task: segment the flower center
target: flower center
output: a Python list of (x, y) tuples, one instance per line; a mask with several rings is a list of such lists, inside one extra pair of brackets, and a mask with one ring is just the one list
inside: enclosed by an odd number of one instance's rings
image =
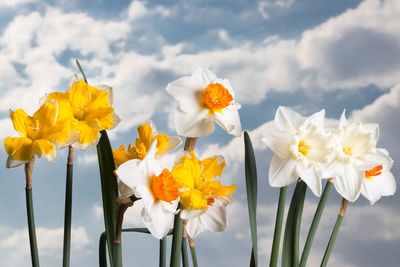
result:
[(84, 121), (86, 117), (88, 109), (88, 108), (81, 105), (80, 105), (78, 109), (76, 110), (75, 115), (74, 113), (76, 119), (80, 121)]
[(164, 169), (161, 174), (152, 178), (151, 186), (151, 190), (155, 198), (164, 201), (171, 203), (171, 201), (176, 200), (179, 196), (179, 189), (178, 185), (176, 181), (169, 170), (168, 169)]
[(352, 150), (351, 152), (352, 148), (353, 147), (349, 146), (347, 147), (343, 147), (343, 150), (344, 154), (351, 156), (352, 156)]
[(215, 84), (209, 84), (206, 88), (203, 94), (203, 103), (209, 108), (211, 113), (215, 113), (216, 111), (222, 113), (222, 109), (228, 106), (232, 102), (233, 98), (232, 96), (226, 88), (222, 85), (218, 83), (213, 83)]
[(382, 165), (379, 165), (369, 170), (365, 171), (365, 178), (368, 179), (372, 180), (373, 175), (374, 176), (378, 176), (383, 172), (381, 172), (383, 168)]
[(32, 117), (25, 119), (25, 123), (24, 121), (27, 131), (27, 137), (33, 140), (37, 139), (39, 131), (39, 121), (37, 118)]
[(309, 151), (311, 148), (311, 146), (307, 144), (304, 140), (300, 140), (298, 147), (298, 151), (301, 153), (305, 156), (307, 156)]

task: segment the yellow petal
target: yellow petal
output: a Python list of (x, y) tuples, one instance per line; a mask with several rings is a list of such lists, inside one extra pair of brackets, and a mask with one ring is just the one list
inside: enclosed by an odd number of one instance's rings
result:
[(21, 109), (17, 109), (16, 111), (12, 111), (12, 110), (9, 111), (11, 120), (12, 120), (13, 124), (15, 130), (24, 136), (27, 136), (27, 131), (25, 123), (26, 118), (28, 118), (28, 116), (25, 112), (25, 111)]
[(184, 164), (182, 163), (174, 166), (173, 170), (171, 172), (173, 176), (176, 180), (179, 186), (185, 188), (194, 188), (194, 178), (190, 172), (186, 169)]
[[(55, 125), (51, 128), (47, 129), (47, 131), (43, 133), (43, 137), (49, 140), (60, 144), (66, 142), (71, 135), (71, 130), (74, 130), (71, 126), (72, 123), (70, 119), (61, 119), (63, 120), (58, 119)], [(74, 141), (72, 140), (71, 140), (69, 141)]]
[(51, 102), (47, 102), (42, 105), (33, 115), (33, 118), (37, 119), (39, 123), (38, 135), (43, 137), (43, 135), (46, 131), (54, 126), (56, 122), (58, 111), (58, 107), (57, 102), (53, 101)]
[(81, 119), (81, 116), (83, 116), (85, 110), (83, 109), (88, 106), (87, 105), (90, 100), (90, 93), (88, 89), (88, 85), (82, 79), (73, 84), (69, 95), (70, 102), (75, 116), (77, 119)]
[(153, 136), (153, 130), (151, 126), (149, 124), (145, 123), (137, 127), (138, 135), (139, 133), (139, 138), (137, 138), (135, 144), (139, 143), (139, 142), (143, 143), (146, 148), (146, 150), (148, 150), (155, 139)]
[(195, 189), (192, 189), (181, 192), (180, 197), (180, 201), (182, 205), (183, 205), (185, 209), (206, 209), (207, 207), (207, 199), (204, 197), (202, 192)]
[(38, 140), (34, 140), (33, 143), (33, 152), (39, 156), (39, 158), (42, 154), (46, 156), (47, 159), (52, 158), (51, 156), (53, 155), (55, 151), (55, 146), (48, 140), (44, 139), (40, 139)]
[(202, 172), (202, 175), (205, 179), (210, 180), (217, 176), (220, 176), (220, 178), (222, 174), (222, 170), (225, 168), (226, 164), (225, 162), (218, 164), (218, 158), (217, 156), (213, 158), (207, 158), (203, 160), (202, 161), (203, 166), (204, 168)]
[(15, 159), (21, 161), (28, 161), (32, 159), (33, 153), (33, 142), (29, 138), (23, 137), (6, 137), (4, 141), (5, 151)]
[(167, 148), (169, 143), (169, 137), (165, 134), (159, 134), (154, 137), (157, 139), (157, 154), (163, 153)]
[(52, 92), (54, 93), (50, 93), (46, 98), (46, 101), (49, 102), (53, 100), (57, 101), (58, 105), (58, 119), (68, 119), (73, 117), (73, 112), (69, 97), (69, 93), (68, 92), (64, 93), (60, 92)]
[(131, 159), (133, 159), (132, 155), (128, 153), (125, 149), (126, 149), (125, 145), (121, 145), (118, 149), (113, 150), (113, 156), (116, 167), (120, 166), (123, 163)]
[(77, 129), (80, 133), (78, 140), (79, 143), (84, 144), (89, 144), (93, 142), (98, 138), (100, 129), (96, 126), (91, 125), (84, 121), (79, 121), (77, 127)]

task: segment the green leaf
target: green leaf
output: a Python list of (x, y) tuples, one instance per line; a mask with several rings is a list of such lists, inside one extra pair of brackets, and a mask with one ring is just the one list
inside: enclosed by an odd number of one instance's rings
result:
[(100, 237), (99, 242), (99, 266), (102, 267), (107, 267), (107, 256), (106, 258), (107, 252), (107, 237), (106, 232), (103, 232)]
[(182, 263), (183, 267), (189, 267), (188, 253), (187, 250), (187, 238), (182, 238)]
[(164, 238), (160, 240), (159, 258), (159, 267), (166, 267), (166, 257), (167, 237), (164, 237)]
[(287, 217), (284, 236), (282, 252), (282, 267), (297, 267), (299, 262), (299, 242), (300, 228), (302, 213), (304, 202), (307, 186), (302, 180), (299, 180), (296, 185), (295, 191), (294, 191), (290, 205)]
[[(183, 221), (180, 217), (180, 212), (178, 212), (175, 216), (174, 221), (173, 236), (171, 250), (170, 267), (179, 267), (180, 265), (181, 250), (182, 242), (183, 225)], [(178, 209), (181, 209), (182, 207), (180, 203)]]
[(250, 267), (254, 267), (258, 266), (258, 256), (257, 233), (256, 213), (257, 203), (257, 173), (256, 164), (253, 147), (249, 135), (245, 130), (244, 134), (245, 156), (245, 170), (246, 186), (248, 206), (249, 217), (251, 234), (252, 242), (252, 251), (250, 263)]
[(104, 216), (105, 228), (107, 235), (108, 252), (110, 256), (110, 262), (113, 262), (114, 253), (114, 249), (115, 225), (116, 200), (118, 196), (118, 190), (117, 179), (114, 174), (115, 166), (111, 146), (107, 134), (104, 129), (101, 133), (101, 137), (99, 142), (97, 145), (97, 150), (100, 173), (102, 195), (103, 205), (103, 212)]
[(81, 66), (78, 60), (76, 58), (76, 63), (78, 67), (78, 68), (80, 71), (83, 77), (86, 84), (88, 84), (87, 79), (82, 67)]
[(287, 186), (285, 186), (280, 188), (279, 200), (278, 204), (277, 213), (274, 232), (273, 243), (271, 253), (270, 263), (270, 267), (276, 267), (277, 265), (279, 253), (282, 224), (284, 215), (284, 211), (286, 198)]
[(338, 215), (334, 228), (332, 233), (327, 247), (321, 264), (321, 267), (323, 267), (327, 266), (328, 261), (332, 250), (340, 227), (343, 219), (343, 216)]
[(330, 192), (333, 185), (333, 183), (329, 181), (327, 181), (323, 192), (321, 197), (310, 228), (304, 247), (300, 262), (300, 267), (304, 267), (306, 266), (307, 258), (308, 258), (312, 243), (314, 239), (322, 214), (328, 198)]

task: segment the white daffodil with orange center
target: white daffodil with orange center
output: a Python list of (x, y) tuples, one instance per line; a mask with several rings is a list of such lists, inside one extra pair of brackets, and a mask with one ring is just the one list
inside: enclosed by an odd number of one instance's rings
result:
[(169, 136), (165, 134), (161, 134), (157, 133), (156, 127), (152, 121), (149, 121), (137, 127), (137, 131), (139, 136), (136, 140), (133, 146), (129, 144), (127, 150), (124, 144), (117, 149), (113, 150), (113, 155), (116, 167), (127, 161), (131, 159), (138, 159), (143, 160), (149, 150), (152, 143), (157, 140), (157, 145), (156, 158), (160, 158), (165, 154), (171, 151), (181, 144), (181, 138), (174, 136)]
[(223, 186), (219, 181), (215, 180), (215, 176), (221, 176), (223, 170), (226, 165), (222, 156), (216, 156), (211, 158), (207, 158), (201, 161), (197, 159), (193, 151), (189, 154), (182, 157), (180, 162), (173, 168), (172, 173), (181, 188), (180, 201), (184, 208), (181, 214), (182, 219), (187, 220), (186, 229), (187, 234), (192, 238), (196, 237), (201, 233), (207, 230), (217, 232), (223, 231), (227, 226), (226, 205), (232, 203), (232, 195), (237, 185), (227, 186)]
[(155, 158), (157, 147), (157, 141), (154, 141), (143, 160), (135, 159), (129, 160), (120, 165), (115, 172), (120, 179), (133, 193), (136, 197), (142, 199), (144, 206), (141, 213), (142, 220), (153, 236), (159, 239), (163, 238), (173, 226), (174, 216), (177, 212), (176, 210), (179, 202), (179, 189), (178, 184), (168, 169), (162, 168), (159, 162)]
[(365, 181), (365, 171), (371, 170), (377, 166), (376, 162), (378, 162), (377, 156), (376, 145), (379, 133), (379, 128), (378, 124), (347, 123), (348, 122), (343, 111), (340, 119), (338, 128), (333, 134), (333, 138), (335, 138), (337, 143), (336, 148), (336, 155), (334, 159), (329, 165), (323, 174), (325, 178), (333, 177), (333, 181), (336, 189), (344, 198), (352, 202), (358, 198), (362, 187)]
[(330, 135), (323, 127), (325, 110), (321, 110), (307, 118), (305, 118), (290, 108), (280, 106), (277, 110), (274, 122), (268, 129), (267, 135), (262, 139), (275, 154), (271, 161), (269, 171), (269, 182), (272, 187), (282, 187), (290, 184), (300, 178), (304, 181), (316, 196), (320, 196), (321, 190), (322, 171), (334, 156), (334, 152), (335, 144)]
[(214, 130), (214, 122), (216, 122), (228, 133), (236, 136), (240, 136), (242, 131), (238, 111), (240, 104), (236, 103), (234, 93), (228, 80), (224, 79), (218, 79), (212, 71), (206, 68), (199, 67), (194, 71), (192, 75), (183, 77), (168, 84), (166, 89), (168, 93), (172, 95), (178, 103), (174, 116), (176, 130), (179, 135), (190, 137), (199, 137), (211, 134)]
[(6, 166), (9, 168), (18, 166), (31, 160), (35, 154), (39, 157), (43, 156), (50, 161), (54, 161), (58, 158), (55, 150), (69, 145), (68, 140), (69, 134), (71, 127), (71, 121), (67, 119), (58, 117), (59, 109), (56, 101), (52, 101), (42, 105), (32, 116), (28, 116), (22, 109), (18, 109), (15, 111), (10, 111), (10, 115), (14, 128), (22, 136), (18, 137), (6, 137), (4, 141), (5, 150), (9, 155)]
[(74, 147), (81, 150), (85, 150), (97, 144), (100, 138), (100, 131), (113, 128), (119, 123), (120, 119), (114, 112), (113, 103), (113, 93), (112, 88), (106, 85), (101, 85), (91, 86), (87, 84), (75, 74), (65, 93), (58, 92), (54, 92), (46, 96), (43, 100), (47, 101), (56, 100), (59, 104), (61, 110), (64, 111), (59, 115), (62, 117), (66, 117), (72, 120), (72, 126), (76, 132), (76, 141), (71, 145)]
[(361, 190), (361, 194), (368, 199), (371, 205), (377, 201), (383, 196), (389, 196), (394, 194), (396, 190), (396, 182), (394, 177), (390, 170), (393, 164), (393, 160), (389, 156), (388, 152), (384, 149), (380, 149), (378, 148), (374, 157), (377, 160), (374, 167), (364, 172), (364, 183)]

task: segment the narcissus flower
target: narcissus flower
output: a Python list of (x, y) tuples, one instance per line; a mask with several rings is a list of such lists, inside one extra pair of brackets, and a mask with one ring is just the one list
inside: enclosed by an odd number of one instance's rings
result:
[(141, 198), (144, 204), (141, 214), (142, 220), (153, 236), (160, 239), (164, 237), (173, 226), (174, 216), (177, 212), (176, 210), (179, 202), (179, 189), (178, 184), (169, 170), (161, 167), (160, 163), (155, 158), (157, 147), (157, 141), (154, 141), (143, 160), (135, 159), (127, 161), (119, 166), (115, 172), (125, 186), (129, 188), (137, 198)]
[(394, 194), (396, 190), (396, 182), (394, 177), (390, 170), (393, 164), (393, 160), (389, 157), (388, 152), (384, 149), (380, 149), (378, 148), (376, 152), (375, 159), (378, 160), (375, 164), (376, 166), (364, 172), (365, 179), (361, 190), (361, 194), (370, 201), (371, 206), (383, 196), (389, 196)]
[(218, 79), (212, 71), (206, 68), (199, 67), (194, 71), (192, 75), (183, 77), (168, 84), (166, 89), (168, 93), (172, 95), (179, 104), (174, 115), (176, 131), (180, 135), (188, 137), (199, 137), (211, 134), (214, 130), (214, 120), (228, 133), (236, 136), (240, 136), (242, 131), (238, 111), (240, 104), (236, 103), (234, 99), (234, 93), (228, 80), (224, 79)]
[(6, 166), (9, 168), (18, 166), (31, 160), (35, 154), (40, 157), (43, 155), (48, 161), (54, 161), (58, 158), (55, 150), (69, 145), (69, 137), (71, 126), (71, 121), (67, 119), (58, 117), (57, 116), (59, 109), (56, 101), (51, 101), (44, 104), (31, 116), (28, 116), (22, 109), (18, 109), (15, 111), (10, 111), (10, 116), (15, 129), (22, 137), (6, 137), (4, 141), (5, 150), (9, 155)]
[(332, 161), (324, 172), (324, 178), (332, 177), (336, 190), (346, 199), (351, 202), (355, 201), (358, 197), (365, 180), (365, 171), (368, 171), (376, 167), (381, 153), (377, 153), (376, 149), (376, 145), (379, 133), (379, 128), (378, 124), (347, 123), (348, 122), (343, 111), (338, 128), (333, 134), (333, 138), (336, 139), (336, 154), (334, 160)]
[(101, 85), (91, 86), (87, 84), (75, 74), (65, 93), (58, 92), (54, 92), (46, 96), (43, 100), (48, 101), (55, 100), (59, 103), (60, 109), (59, 117), (64, 118), (69, 118), (72, 122), (72, 127), (78, 132), (76, 141), (71, 145), (74, 147), (81, 150), (85, 150), (97, 144), (100, 138), (100, 131), (113, 128), (119, 123), (120, 119), (114, 112), (113, 103), (113, 95), (112, 88), (106, 85)]
[(217, 232), (222, 231), (227, 227), (226, 209), (226, 205), (232, 203), (232, 195), (237, 185), (224, 186), (218, 181), (214, 179), (217, 175), (221, 177), (222, 171), (226, 165), (223, 156), (217, 156), (210, 158), (199, 161), (192, 150), (189, 155), (183, 156), (180, 163), (173, 168), (172, 173), (181, 188), (180, 201), (184, 208), (181, 214), (182, 219), (187, 220), (186, 231), (191, 238), (195, 238), (199, 234), (207, 230)]
[(322, 171), (334, 156), (334, 151), (335, 143), (328, 132), (323, 129), (325, 111), (321, 110), (307, 118), (303, 117), (292, 109), (285, 107), (279, 107), (276, 113), (274, 122), (269, 129), (267, 135), (262, 139), (275, 154), (272, 159), (269, 170), (269, 182), (272, 187), (282, 187), (290, 184), (300, 178), (304, 181), (316, 196), (320, 196), (321, 192), (321, 187)]
[(181, 144), (181, 140), (179, 137), (173, 136), (170, 137), (165, 134), (161, 134), (157, 133), (157, 129), (152, 121), (149, 121), (137, 127), (139, 138), (136, 138), (135, 144), (132, 146), (129, 144), (128, 148), (126, 149), (125, 145), (120, 146), (119, 148), (113, 151), (113, 155), (116, 167), (127, 161), (131, 159), (138, 159), (143, 160), (149, 150), (152, 143), (157, 140), (157, 145), (156, 158), (159, 158), (166, 153), (171, 151)]

